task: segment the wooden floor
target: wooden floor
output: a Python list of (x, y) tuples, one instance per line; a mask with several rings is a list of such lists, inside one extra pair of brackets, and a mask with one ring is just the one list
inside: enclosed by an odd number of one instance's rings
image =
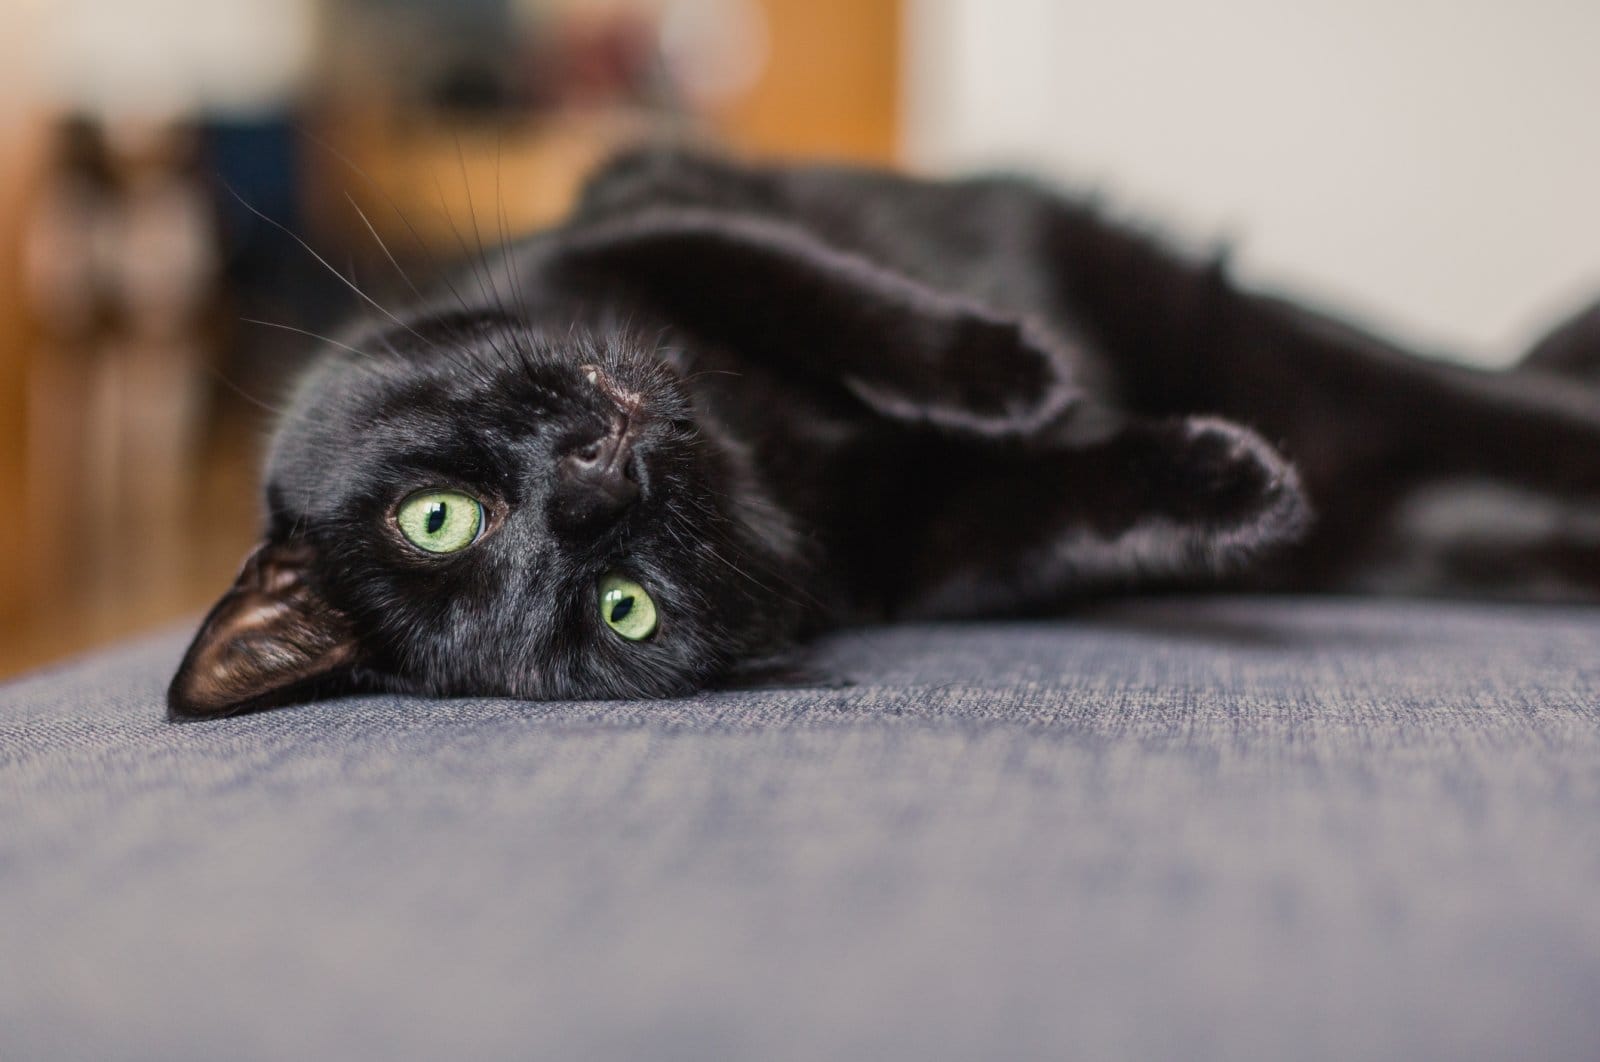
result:
[(160, 533), (171, 537), (165, 552), (172, 560), (156, 567), (131, 559), (125, 565), (114, 558), (81, 557), (81, 563), (116, 569), (114, 576), (91, 580), (65, 579), (33, 589), (33, 600), (23, 615), (0, 626), (0, 681), (110, 642), (169, 625), (199, 618), (231, 580), (254, 539), (257, 528), (256, 474), (261, 422), (254, 410), (229, 408), (219, 411), (218, 424), (200, 467), (192, 498), (181, 519)]

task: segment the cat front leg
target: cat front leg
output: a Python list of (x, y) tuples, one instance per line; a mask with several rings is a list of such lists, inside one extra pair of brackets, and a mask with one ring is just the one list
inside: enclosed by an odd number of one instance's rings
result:
[(1051, 608), (1086, 594), (1153, 586), (1206, 584), (1244, 572), (1280, 554), (1300, 540), (1312, 523), (1312, 511), (1294, 467), (1259, 435), (1240, 425), (1213, 416), (1132, 421), (1096, 442), (977, 469), (931, 521), (901, 580), (901, 616), (936, 617), (1008, 614)]

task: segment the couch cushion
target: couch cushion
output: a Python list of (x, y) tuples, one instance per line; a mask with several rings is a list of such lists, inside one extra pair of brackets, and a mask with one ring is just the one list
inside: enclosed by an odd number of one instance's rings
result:
[(365, 697), (204, 724), (162, 722), (162, 688), (181, 650), (181, 635), (149, 640), (0, 688), (0, 1058), (1061, 1058), (1598, 1058), (1600, 1043), (1600, 610), (1338, 601), (1199, 599), (1128, 603), (1046, 623), (901, 627), (841, 634), (820, 647), (821, 671), (853, 681), (640, 703), (538, 703)]

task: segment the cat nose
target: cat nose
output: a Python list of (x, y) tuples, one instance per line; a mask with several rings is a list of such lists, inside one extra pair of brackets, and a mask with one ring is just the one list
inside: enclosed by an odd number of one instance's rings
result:
[(573, 528), (590, 528), (615, 519), (640, 496), (640, 487), (634, 467), (634, 448), (632, 434), (625, 428), (609, 433), (562, 457), (558, 466), (558, 484), (553, 515), (560, 523)]

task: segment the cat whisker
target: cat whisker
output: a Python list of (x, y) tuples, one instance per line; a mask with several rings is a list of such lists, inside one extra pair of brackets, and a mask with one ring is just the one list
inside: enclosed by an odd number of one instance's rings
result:
[(498, 292), (493, 282), (494, 278), (488, 274), (487, 254), (483, 241), (481, 226), (476, 214), (474, 198), (459, 135), (455, 134), (454, 140), (463, 189), (469, 211), (469, 216), (477, 252), (477, 256), (474, 262), (478, 268), (480, 288), (487, 288), (484, 292), (486, 301), (492, 301), (503, 316), (510, 316), (505, 307), (500, 301)]
[[(496, 136), (495, 186), (497, 228), (502, 247), (509, 247), (512, 239), (509, 221), (505, 211), (502, 190), (503, 137), (497, 129)], [(525, 295), (516, 255), (510, 253), (502, 255), (511, 276), (512, 292), (520, 318), (525, 320), (528, 316)]]
[[(707, 544), (707, 550), (713, 558), (725, 564), (766, 591), (793, 604), (799, 604), (814, 608), (825, 608), (824, 603), (809, 590), (795, 582), (780, 572), (769, 572), (771, 577), (784, 585), (794, 596), (786, 596), (776, 591), (769, 585), (739, 568), (723, 557)], [(697, 500), (691, 500), (691, 503), (705, 521), (699, 532), (704, 536), (715, 535), (724, 546), (731, 550), (739, 547), (727, 534), (724, 526), (726, 518), (714, 508)], [(764, 503), (770, 511), (781, 512), (780, 508), (768, 502)], [(756, 502), (754, 498), (739, 499), (742, 505)], [(713, 496), (728, 500), (724, 495), (708, 490)]]
[[(458, 133), (455, 137), (455, 145), (465, 198), (467, 202), (477, 253), (476, 259), (464, 248), (465, 255), (474, 268), (486, 301), (492, 303), (503, 317), (514, 318), (505, 303), (496, 276), (491, 272), (488, 254), (483, 241), (482, 227), (476, 214), (475, 201)], [(510, 358), (492, 339), (491, 344), (510, 369)], [(499, 200), (499, 151), (500, 143), (497, 139), (496, 182), (496, 195)], [(515, 352), (519, 353), (516, 337), (512, 336), (511, 342)], [(457, 232), (458, 243), (461, 238)]]
[[(450, 276), (450, 271), (443, 267), (434, 251), (389, 192), (357, 163), (342, 151), (303, 127), (296, 130), (300, 135), (334, 158), (351, 171), (366, 187), (380, 196), (405, 228), (417, 250), (427, 259), (431, 272), (437, 276), (465, 313), (470, 314), (477, 310), (462, 295)], [(453, 350), (448, 345), (434, 346), (455, 364), (470, 372), (488, 387), (493, 381), (474, 360)], [(376, 228), (346, 192), (362, 219), (401, 274), (421, 299), (421, 294), (376, 232)]]
[(305, 240), (286, 226), (267, 215), (248, 202), (226, 182), (224, 186), (231, 196), (256, 217), (291, 238), (346, 287), (367, 303), (397, 325), (410, 332), (423, 342), (430, 342), (412, 327), (379, 303), (337, 269)]
[[(483, 259), (474, 257), (448, 208), (443, 186), (435, 172), (432, 177), (439, 199), (441, 214), (455, 239), (467, 266), (479, 288), (479, 293), (484, 303), (497, 306), (503, 316), (510, 316), (490, 292), (491, 285), (486, 283)], [(491, 338), (489, 346), (499, 359), (503, 370), (512, 371), (514, 367), (505, 349)], [(470, 313), (475, 311), (452, 285), (452, 290), (466, 311)], [(464, 160), (462, 156), (462, 175), (465, 187), (467, 183)], [(471, 208), (470, 186), (467, 190), (470, 212)], [(458, 138), (457, 143), (458, 157), (460, 153)]]
[(371, 221), (347, 190), (344, 194), (346, 199), (359, 217), (390, 263), (419, 301), (423, 296), (409, 275), (402, 267)]
[(796, 595), (786, 594), (743, 568), (721, 553), (707, 538), (712, 535), (718, 536), (722, 545), (728, 548), (735, 548), (735, 544), (722, 532), (720, 514), (707, 506), (694, 503), (706, 522), (698, 528), (693, 541), (686, 541), (671, 521), (664, 522), (664, 527), (682, 549), (691, 551), (697, 546), (708, 556), (751, 583), (763, 592), (791, 604), (821, 604), (816, 598), (781, 575), (772, 573), (785, 587)]
[(369, 352), (319, 333), (306, 329), (283, 323), (248, 317), (240, 317), (239, 320), (243, 323), (267, 327), (289, 332), (324, 343), (368, 359), (376, 360), (374, 355)]
[(284, 408), (276, 406), (250, 394), (232, 380), (219, 368), (213, 365), (208, 367), (210, 374), (233, 393), (250, 404), (278, 417), (283, 417), (287, 412)]

